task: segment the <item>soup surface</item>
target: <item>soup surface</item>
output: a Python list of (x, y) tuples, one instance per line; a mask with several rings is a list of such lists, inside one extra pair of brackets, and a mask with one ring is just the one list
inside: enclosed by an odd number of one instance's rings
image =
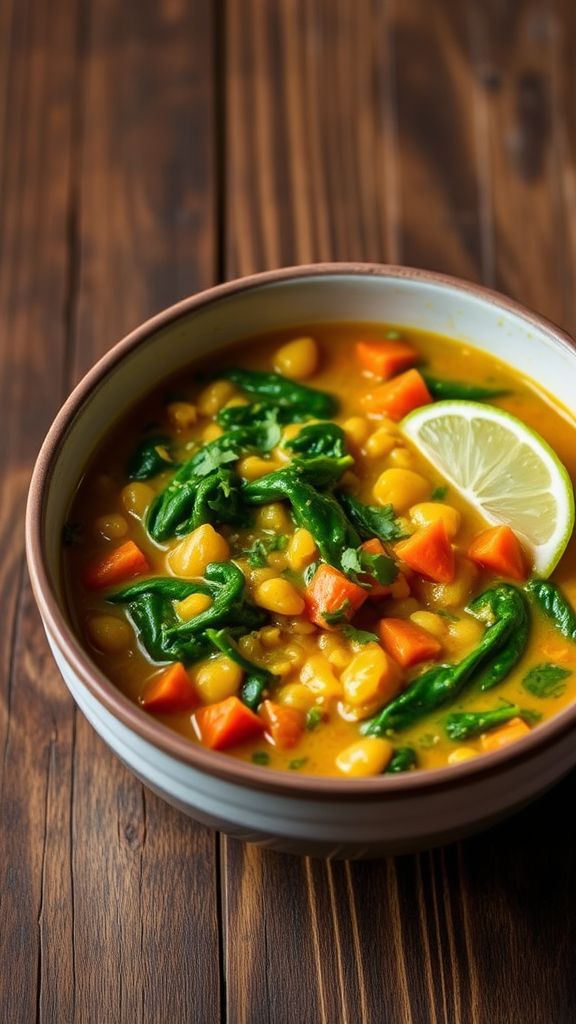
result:
[(576, 599), (575, 542), (571, 538), (549, 584), (534, 579), (533, 552), (523, 533), (485, 517), (408, 438), (402, 417), (436, 399), (481, 400), (512, 414), (551, 444), (573, 480), (576, 472), (576, 426), (569, 414), (534, 384), (494, 358), (450, 339), (401, 326), (327, 324), (245, 341), (169, 380), (116, 424), (91, 461), (75, 495), (64, 533), (64, 573), (72, 618), (94, 660), (119, 689), (167, 725), (198, 743), (271, 768), (348, 777), (449, 766), (517, 742), (573, 700), (576, 693), (576, 627), (569, 603)]

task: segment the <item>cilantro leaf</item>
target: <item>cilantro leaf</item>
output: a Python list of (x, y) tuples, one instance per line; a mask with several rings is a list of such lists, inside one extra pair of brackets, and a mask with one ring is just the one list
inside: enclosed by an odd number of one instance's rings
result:
[(448, 486), (437, 486), (432, 492), (430, 499), (432, 501), (443, 501), (448, 493)]
[(341, 567), (345, 573), (362, 573), (362, 567), (359, 550), (355, 548), (349, 547), (344, 550), (341, 557)]
[(268, 765), (270, 761), (270, 754), (266, 751), (255, 751), (252, 755), (251, 761), (255, 764), (260, 765)]
[(397, 566), (393, 559), (387, 556), (380, 554), (373, 554), (362, 550), (360, 557), (362, 568), (366, 572), (379, 583), (384, 586), (391, 584), (396, 579), (398, 572)]
[(379, 644), (379, 639), (377, 635), (371, 632), (359, 629), (351, 625), (344, 625), (341, 630), (342, 634), (353, 643), (366, 644), (374, 642)]
[(322, 617), (328, 625), (338, 625), (347, 621), (352, 608), (350, 601), (347, 598), (338, 609), (331, 611), (325, 610), (321, 612)]
[(365, 505), (349, 494), (342, 492), (336, 495), (348, 518), (363, 539), (371, 539), (375, 536), (384, 541), (391, 541), (400, 539), (405, 536), (404, 532), (395, 515), (393, 505), (375, 506)]
[(290, 761), (288, 767), (292, 770), (297, 770), (303, 767), (308, 761), (308, 757), (302, 757), (300, 758), (294, 759)]
[(360, 574), (365, 574), (385, 586), (393, 582), (396, 578), (398, 570), (396, 565), (391, 557), (381, 554), (374, 554), (361, 549), (347, 548), (343, 552), (341, 558), (341, 565), (344, 572), (352, 577), (361, 585), (366, 585), (365, 581), (355, 579)]
[(230, 448), (225, 450), (207, 447), (199, 451), (195, 466), (195, 475), (202, 477), (207, 475), (213, 472), (223, 465), (237, 460), (239, 456), (238, 449)]
[(323, 719), (324, 716), (322, 710), (318, 707), (314, 706), (307, 711), (305, 723), (305, 728), (310, 731), (317, 727)]
[(316, 561), (308, 565), (304, 570), (303, 575), (304, 583), (308, 586), (316, 573), (319, 567), (320, 563)]
[(275, 551), (282, 551), (287, 547), (288, 539), (286, 535), (273, 535), (257, 538), (250, 547), (244, 549), (243, 553), (247, 555), (250, 566), (254, 568), (260, 568), (267, 566), (267, 558), (269, 553)]
[(537, 698), (560, 697), (566, 689), (565, 679), (571, 675), (571, 671), (563, 667), (549, 663), (543, 663), (532, 668), (522, 680), (522, 687)]

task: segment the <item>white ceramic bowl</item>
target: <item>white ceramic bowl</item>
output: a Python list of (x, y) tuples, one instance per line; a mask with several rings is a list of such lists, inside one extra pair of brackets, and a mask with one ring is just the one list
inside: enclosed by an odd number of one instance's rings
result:
[(576, 412), (576, 354), (572, 342), (559, 329), (500, 295), (444, 276), (406, 268), (349, 264), (293, 268), (250, 277), (215, 288), (182, 302), (144, 324), (113, 348), (78, 385), (56, 418), (41, 451), (33, 475), (27, 511), (27, 552), (32, 583), (52, 652), (79, 707), (112, 750), (147, 786), (192, 817), (234, 836), (285, 851), (335, 857), (366, 857), (417, 849), (460, 837), (492, 822), (540, 794), (576, 764), (576, 706), (568, 708), (515, 745), (484, 758), (447, 769), (357, 780), (345, 780), (276, 772), (201, 748), (160, 724), (121, 694), (94, 664), (71, 628), (62, 591), (59, 543), (69, 501), (92, 451), (114, 422), (116, 410), (124, 410), (167, 376), (196, 358), (235, 339), (287, 327), (330, 321), (388, 321), (445, 333), (494, 354), (531, 376)]

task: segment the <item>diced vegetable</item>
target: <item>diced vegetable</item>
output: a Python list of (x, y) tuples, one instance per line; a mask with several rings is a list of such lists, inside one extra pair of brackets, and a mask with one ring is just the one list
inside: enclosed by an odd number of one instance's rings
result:
[(377, 644), (364, 645), (360, 652), (356, 654), (346, 669), (342, 672), (341, 679), (346, 703), (354, 707), (387, 704), (399, 691), (401, 684), (401, 673), (397, 663)]
[(84, 574), (84, 582), (89, 589), (98, 590), (119, 584), (130, 578), (150, 572), (150, 566), (146, 557), (142, 551), (133, 541), (129, 540), (102, 558), (87, 567)]
[(411, 411), (432, 401), (432, 397), (420, 373), (415, 369), (410, 369), (364, 395), (361, 401), (363, 406), (367, 412), (378, 415), (386, 415), (395, 420), (401, 420)]
[(490, 528), (477, 536), (468, 549), (468, 557), (482, 567), (488, 569), (500, 577), (518, 580), (523, 580), (527, 577), (526, 559), (521, 545), (513, 530), (508, 526), (504, 525)]
[(276, 746), (281, 749), (288, 749), (295, 746), (299, 741), (304, 733), (306, 720), (304, 713), (298, 709), (276, 703), (270, 700), (264, 700), (259, 712), (264, 722), (267, 731), (271, 736)]
[(456, 699), (473, 678), (481, 690), (490, 688), (507, 675), (521, 657), (527, 640), (528, 622), (525, 599), (521, 591), (507, 583), (483, 592), (470, 606), (470, 610), (479, 614), (489, 613), (492, 623), (487, 629), (479, 645), (457, 665), (442, 665), (429, 669), (420, 676), (374, 718), (362, 727), (366, 735), (385, 735), (388, 729), (401, 730), (407, 728), (429, 713)]
[(483, 750), (487, 752), (501, 749), (523, 738), (530, 733), (530, 726), (520, 718), (514, 718), (502, 727), (490, 732), (482, 737), (481, 742)]
[(152, 681), (146, 689), (141, 699), (141, 704), (146, 710), (161, 714), (177, 713), (190, 710), (198, 705), (199, 701), (198, 696), (183, 664), (178, 661)]
[(258, 735), (264, 731), (264, 723), (259, 717), (235, 696), (231, 696), (223, 701), (201, 708), (196, 712), (195, 717), (203, 744), (213, 750), (222, 750), (242, 743)]
[(438, 583), (451, 583), (455, 575), (455, 560), (454, 553), (443, 522), (438, 520), (426, 528), (419, 530), (410, 537), (397, 544), (395, 548), (395, 555), (413, 570), (426, 578)]
[(403, 667), (411, 667), (421, 662), (437, 658), (442, 653), (442, 645), (437, 638), (413, 622), (397, 618), (385, 618), (380, 620), (378, 628), (380, 638), (388, 653)]
[(305, 601), (309, 618), (318, 625), (328, 628), (350, 620), (355, 612), (359, 609), (366, 599), (367, 591), (347, 578), (342, 572), (330, 565), (322, 563), (305, 590)]
[(386, 341), (368, 342), (361, 341), (356, 344), (356, 352), (357, 358), (362, 368), (376, 376), (386, 380), (403, 370), (407, 369), (415, 364), (418, 360), (418, 354), (415, 348), (407, 342), (387, 340)]

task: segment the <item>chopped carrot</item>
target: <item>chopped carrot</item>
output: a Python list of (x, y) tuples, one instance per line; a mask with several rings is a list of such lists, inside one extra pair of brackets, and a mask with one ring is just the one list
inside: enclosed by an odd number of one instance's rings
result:
[(264, 731), (264, 722), (234, 695), (220, 702), (199, 709), (195, 716), (200, 733), (202, 743), (213, 750), (221, 750), (241, 743)]
[(141, 704), (146, 710), (164, 714), (186, 711), (198, 705), (198, 697), (184, 666), (180, 661), (171, 666), (158, 677), (153, 680), (146, 690), (141, 700)]
[(88, 566), (84, 574), (84, 581), (86, 586), (94, 590), (100, 589), (120, 583), (127, 579), (150, 571), (150, 566), (144, 554), (136, 544), (130, 540), (115, 549), (109, 554)]
[(364, 408), (370, 413), (385, 415), (395, 420), (400, 420), (411, 411), (418, 407), (431, 403), (433, 399), (421, 374), (415, 369), (410, 369), (363, 396), (361, 400)]
[(395, 548), (395, 555), (417, 573), (435, 582), (442, 583), (449, 583), (453, 581), (455, 574), (455, 562), (454, 553), (444, 525), (440, 519), (427, 527), (418, 531), (408, 538), (397, 544)]
[(392, 658), (405, 668), (438, 657), (442, 650), (442, 644), (426, 630), (411, 621), (397, 618), (383, 618), (378, 625), (378, 633), (383, 645)]
[(399, 341), (365, 342), (361, 341), (356, 344), (356, 354), (359, 362), (363, 368), (378, 377), (386, 380), (398, 373), (414, 365), (418, 359), (418, 353), (410, 343)]
[(472, 543), (468, 551), (468, 556), (479, 565), (490, 570), (499, 576), (523, 581), (528, 576), (526, 561), (523, 549), (517, 537), (509, 526), (504, 525), (491, 528), (478, 535)]
[(495, 751), (511, 744), (522, 738), (532, 730), (521, 718), (517, 717), (512, 719), (505, 725), (486, 734), (481, 737), (481, 744), (484, 751)]
[[(311, 621), (327, 629), (337, 625), (339, 621), (349, 621), (353, 615), (364, 602), (367, 596), (367, 591), (347, 578), (342, 572), (328, 564), (322, 564), (318, 569), (308, 585), (304, 594), (308, 616)], [(326, 622), (325, 613), (335, 617), (338, 621)]]
[(301, 710), (279, 704), (269, 700), (265, 700), (260, 709), (260, 714), (277, 748), (287, 749), (296, 745), (304, 733), (305, 725), (305, 716)]

